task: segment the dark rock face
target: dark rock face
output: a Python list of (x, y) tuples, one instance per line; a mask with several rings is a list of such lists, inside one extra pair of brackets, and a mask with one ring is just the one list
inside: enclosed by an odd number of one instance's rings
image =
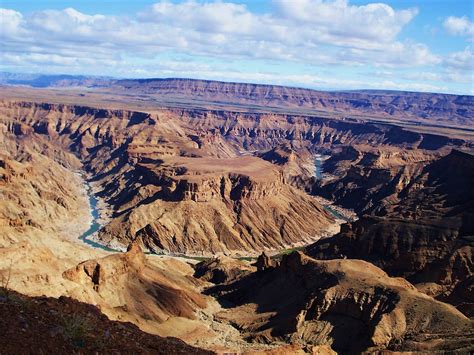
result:
[(208, 281), (215, 284), (219, 284), (236, 280), (254, 271), (254, 268), (248, 264), (235, 259), (223, 256), (219, 256), (219, 257), (198, 263), (195, 267), (194, 277)]
[(472, 319), (474, 316), (474, 276), (471, 275), (462, 281), (458, 283), (448, 296), (443, 295), (437, 298), (440, 300), (452, 304), (459, 310), (464, 314)]
[(394, 194), (382, 217), (378, 215), (377, 204), (373, 206), (371, 215), (366, 215), (357, 221), (344, 226), (339, 234), (326, 240), (318, 241), (307, 249), (309, 254), (320, 259), (328, 259), (344, 257), (362, 259), (369, 261), (382, 268), (391, 275), (405, 277), (413, 283), (435, 283), (442, 286), (438, 296), (447, 298), (459, 282), (463, 282), (474, 274), (474, 265), (472, 257), (474, 247), (473, 241), (474, 229), (474, 191), (471, 186), (474, 179), (474, 156), (456, 150), (447, 156), (434, 161), (409, 178), (410, 182)]
[(257, 259), (256, 263), (254, 264), (257, 268), (257, 271), (261, 272), (274, 267), (278, 264), (270, 258), (265, 252), (262, 252)]
[(40, 297), (28, 297), (0, 287), (0, 294), (9, 294), (8, 298), (0, 297), (0, 350), (1, 354), (36, 353), (60, 353), (64, 354), (83, 353), (138, 353), (161, 354), (214, 354), (213, 352), (193, 347), (176, 338), (166, 338), (146, 333), (140, 330), (137, 326), (127, 322), (112, 321), (95, 306), (79, 302), (67, 297), (54, 298)]
[[(415, 282), (417, 277), (429, 264), (451, 257), (455, 251), (467, 244), (462, 240), (458, 239), (458, 230), (454, 225), (451, 229), (444, 225), (423, 224), (419, 222), (373, 217), (366, 216), (355, 222), (343, 226), (341, 232), (335, 236), (318, 242), (307, 248), (308, 253), (319, 259), (348, 257), (354, 259), (363, 259), (371, 262), (382, 268), (391, 275), (407, 277)], [(468, 269), (468, 273), (473, 271)]]
[[(383, 349), (395, 351), (425, 350), (430, 351), (454, 350), (467, 351), (472, 348), (473, 340), (470, 335), (464, 338), (463, 330), (472, 326), (472, 322), (453, 307), (437, 301), (416, 290), (414, 286), (402, 279), (388, 277), (383, 271), (369, 263), (359, 260), (335, 260), (323, 261), (312, 259), (298, 251), (283, 257), (280, 266), (247, 275), (233, 282), (213, 287), (207, 291), (230, 306), (218, 316), (233, 323), (248, 340), (265, 343), (280, 341), (294, 341), (307, 346), (330, 344), (331, 348), (339, 353), (358, 353), (366, 351), (379, 351)], [(429, 345), (430, 334), (436, 334), (439, 343), (433, 346)]]

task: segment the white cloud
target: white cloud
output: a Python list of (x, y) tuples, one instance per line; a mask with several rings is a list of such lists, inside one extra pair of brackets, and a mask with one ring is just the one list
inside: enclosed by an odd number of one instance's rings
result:
[(443, 24), (444, 27), (450, 34), (455, 35), (467, 36), (474, 37), (474, 24), (467, 16), (459, 17), (451, 16), (446, 18)]
[(165, 2), (153, 4), (150, 12), (139, 14), (139, 19), (141, 20), (159, 23), (169, 25), (180, 28), (191, 28), (196, 31), (213, 34), (216, 33), (227, 33), (238, 34), (253, 33), (260, 22), (258, 18), (248, 11), (245, 6), (231, 3), (226, 3), (220, 2), (199, 4), (193, 1), (189, 1), (184, 3), (176, 4)]
[(416, 73), (411, 73), (404, 75), (404, 79), (420, 81), (437, 81), (442, 80), (442, 76), (441, 75), (437, 73), (427, 72), (418, 72)]
[[(253, 14), (244, 6), (231, 3), (217, 2), (204, 4), (191, 1), (180, 3), (161, 2), (154, 5), (146, 12), (140, 14), (137, 20), (157, 25), (161, 30), (170, 26), (175, 37), (198, 48), (203, 45), (229, 44), (220, 50), (221, 54), (229, 53), (252, 57), (262, 58), (266, 56), (287, 59), (311, 59), (322, 60), (321, 47), (327, 45), (338, 48), (359, 50), (360, 54), (356, 56), (361, 63), (378, 62), (377, 52), (393, 50), (394, 45), (402, 47), (408, 59), (412, 54), (417, 56), (418, 48), (394, 40), (403, 27), (417, 15), (417, 9), (409, 9), (397, 11), (385, 4), (371, 4), (364, 6), (350, 6), (347, 1), (296, 0), (294, 1), (273, 1), (275, 8), (273, 12), (259, 15)], [(379, 65), (384, 65), (385, 58), (381, 58)]]
[[(381, 46), (377, 46), (372, 49), (360, 50), (362, 49), (351, 48), (340, 51), (340, 60), (346, 60), (361, 63), (370, 63), (376, 67), (381, 66), (397, 68), (435, 65), (440, 63), (441, 59), (436, 55), (431, 52), (425, 44), (406, 42), (408, 43), (394, 42)], [(370, 62), (370, 58), (372, 58), (373, 62)]]
[(23, 17), (21, 13), (13, 10), (8, 9), (0, 8), (0, 38), (5, 39), (15, 37), (21, 34), (22, 30), (21, 28), (23, 20)]
[[(141, 67), (132, 68), (134, 63), (153, 62), (164, 73), (183, 76), (186, 70), (160, 65), (156, 59), (169, 53), (211, 58), (221, 62), (249, 60), (285, 63), (289, 66), (329, 66), (333, 68), (368, 67), (394, 71), (415, 68), (426, 70), (441, 64), (450, 69), (455, 79), (457, 70), (471, 70), (472, 52), (470, 48), (444, 57), (434, 54), (425, 44), (398, 38), (401, 31), (418, 13), (417, 8), (395, 9), (386, 4), (351, 5), (347, 0), (326, 1), (322, 0), (274, 0), (272, 9), (266, 13), (253, 13), (244, 5), (221, 1), (209, 2), (186, 1), (179, 3), (164, 1), (156, 3), (140, 13), (117, 16), (98, 14), (86, 14), (73, 9), (39, 11), (31, 14), (22, 14), (14, 10), (0, 9), (2, 50), (0, 56), (0, 66), (23, 68), (47, 66), (64, 67), (63, 72), (101, 70), (129, 73), (147, 72)], [(315, 76), (294, 78), (285, 75), (286, 82), (303, 84), (307, 82), (333, 85), (329, 79), (316, 81)], [(225, 71), (202, 67), (194, 70), (194, 74), (202, 72), (201, 77), (218, 78), (215, 73), (226, 79)], [(347, 85), (363, 85), (373, 88), (370, 83), (345, 81)], [(250, 77), (240, 79), (251, 80), (257, 74), (251, 73)], [(279, 76), (272, 75), (272, 81)]]
[(362, 6), (349, 5), (348, 1), (344, 0), (331, 1), (313, 0), (295, 0), (291, 1), (283, 0), (274, 0), (281, 17), (289, 20), (294, 23), (299, 23), (303, 22), (304, 26), (311, 25), (319, 28), (321, 31), (336, 37), (340, 37), (369, 40), (377, 40), (385, 42), (393, 40), (403, 27), (413, 19), (419, 11), (415, 8), (396, 11), (388, 5), (381, 3), (375, 3)]
[[(46, 51), (76, 47), (78, 51), (92, 52), (108, 50), (115, 55), (132, 51), (138, 56), (150, 56), (170, 50), (197, 55), (238, 58), (255, 58), (276, 60), (309, 61), (315, 64), (373, 65), (427, 65), (435, 63), (437, 59), (421, 44), (400, 42), (395, 40), (396, 35), (416, 14), (418, 10), (410, 9), (396, 11), (386, 4), (371, 4), (364, 6), (351, 6), (345, 1), (328, 2), (317, 0), (295, 1), (297, 2), (275, 1), (275, 11), (264, 14), (252, 14), (244, 5), (222, 2), (201, 3), (190, 1), (180, 3), (160, 2), (134, 17), (121, 17), (84, 14), (74, 9), (40, 11), (26, 17), (12, 10), (6, 10), (1, 20), (8, 25), (8, 31), (1, 31), (11, 41), (18, 40), (6, 50), (20, 50), (21, 45), (43, 47)], [(13, 35), (23, 31), (21, 38)]]
[(445, 60), (445, 65), (450, 68), (455, 69), (470, 71), (474, 71), (474, 52), (473, 47), (467, 46), (464, 51), (456, 52), (449, 54)]

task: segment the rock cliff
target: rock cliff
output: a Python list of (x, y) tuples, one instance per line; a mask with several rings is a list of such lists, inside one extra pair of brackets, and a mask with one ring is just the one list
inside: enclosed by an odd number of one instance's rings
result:
[(205, 308), (207, 304), (205, 298), (195, 291), (194, 285), (183, 277), (170, 277), (166, 272), (148, 263), (138, 241), (130, 245), (126, 253), (120, 253), (99, 259), (88, 260), (64, 272), (63, 277), (78, 284), (78, 288), (69, 292), (80, 300), (101, 305), (109, 314), (119, 319), (131, 319), (128, 317), (135, 317), (145, 323), (144, 328), (153, 329), (153, 323), (162, 323), (171, 317), (181, 317), (195, 320), (195, 312), (199, 309)]
[(386, 273), (369, 263), (358, 260), (341, 260), (319, 261), (296, 252), (284, 257), (280, 266), (246, 276), (237, 281), (211, 288), (209, 292), (230, 305), (217, 316), (234, 323), (248, 339), (257, 342), (274, 342), (280, 340), (298, 342), (307, 346), (318, 345), (328, 345), (339, 353), (359, 353), (365, 351), (419, 351), (423, 352), (452, 351), (467, 352), (472, 349), (472, 322), (452, 306), (439, 302), (417, 290), (413, 285), (402, 279), (388, 277)]
[(317, 110), (329, 112), (341, 112), (358, 115), (369, 114), (373, 115), (392, 116), (399, 118), (411, 118), (417, 121), (448, 122), (472, 126), (474, 116), (472, 96), (389, 91), (327, 92), (299, 88), (267, 85), (172, 78), (170, 79), (132, 79), (115, 81), (112, 86), (116, 92), (122, 90), (163, 98), (170, 97), (181, 98), (226, 104), (234, 104), (283, 108), (286, 107)]
[[(384, 269), (391, 275), (402, 276), (414, 283), (434, 283), (439, 286), (429, 292), (445, 299), (457, 284), (471, 277), (474, 271), (472, 258), (474, 229), (472, 222), (474, 215), (472, 181), (474, 181), (474, 157), (469, 154), (453, 150), (449, 155), (435, 160), (424, 166), (413, 169), (403, 184), (398, 188), (388, 189), (383, 180), (373, 192), (367, 185), (374, 182), (373, 178), (356, 189), (367, 189), (366, 198), (372, 198), (372, 204), (366, 204), (365, 210), (368, 214), (357, 221), (344, 226), (339, 234), (326, 240), (318, 242), (308, 248), (309, 253), (318, 258), (358, 258), (370, 261)], [(351, 177), (348, 173), (344, 179), (348, 181), (364, 182), (357, 175)], [(350, 189), (344, 194), (350, 194)], [(402, 181), (399, 175), (398, 181)]]

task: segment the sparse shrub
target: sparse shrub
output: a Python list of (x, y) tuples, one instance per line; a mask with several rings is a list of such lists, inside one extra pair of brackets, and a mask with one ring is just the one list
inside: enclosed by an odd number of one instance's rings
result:
[(99, 351), (101, 351), (108, 348), (107, 347), (110, 345), (110, 333), (107, 329), (102, 336), (99, 336), (94, 339), (93, 344), (94, 348), (98, 350)]
[(0, 296), (5, 298), (8, 299), (10, 295), (9, 289), (11, 278), (13, 260), (10, 260), (10, 264), (8, 268), (6, 269), (0, 270)]
[(63, 318), (62, 327), (64, 337), (68, 339), (75, 345), (79, 347), (84, 347), (87, 335), (92, 331), (92, 327), (88, 319), (81, 315), (77, 314), (73, 314), (72, 316), (68, 316)]

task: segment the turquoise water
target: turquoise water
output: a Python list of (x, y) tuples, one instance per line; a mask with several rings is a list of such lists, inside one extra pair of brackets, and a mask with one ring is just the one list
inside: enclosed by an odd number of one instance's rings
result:
[[(321, 157), (315, 157), (315, 175), (317, 180), (321, 180), (323, 171), (322, 166), (322, 161)], [(323, 206), (326, 210), (332, 214), (335, 218), (343, 220), (347, 222), (351, 220), (345, 217), (334, 209), (329, 206), (325, 205), (327, 206)]]
[[(110, 252), (121, 252), (121, 250), (114, 249), (110, 247), (103, 245), (88, 238), (100, 230), (101, 226), (99, 222), (99, 217), (100, 217), (97, 205), (98, 204), (98, 200), (93, 193), (89, 185), (88, 184), (86, 188), (89, 201), (89, 203), (93, 219), (89, 229), (80, 236), (79, 239), (88, 245), (92, 247), (101, 249)], [(157, 253), (149, 252), (145, 252), (145, 254), (149, 254), (153, 255)]]
[(318, 180), (322, 179), (322, 162), (321, 158), (316, 158), (315, 161), (315, 175)]
[(323, 206), (326, 210), (332, 214), (335, 218), (343, 220), (347, 222), (351, 221), (350, 220), (342, 215), (338, 212), (329, 206)]
[(108, 251), (116, 252), (117, 250), (108, 247), (87, 238), (96, 233), (101, 228), (101, 224), (98, 222), (99, 218), (99, 212), (97, 206), (98, 201), (92, 192), (91, 186), (87, 186), (87, 192), (89, 199), (89, 203), (91, 210), (91, 214), (93, 218), (92, 222), (89, 229), (79, 237), (80, 240), (89, 245), (95, 248), (99, 248)]

